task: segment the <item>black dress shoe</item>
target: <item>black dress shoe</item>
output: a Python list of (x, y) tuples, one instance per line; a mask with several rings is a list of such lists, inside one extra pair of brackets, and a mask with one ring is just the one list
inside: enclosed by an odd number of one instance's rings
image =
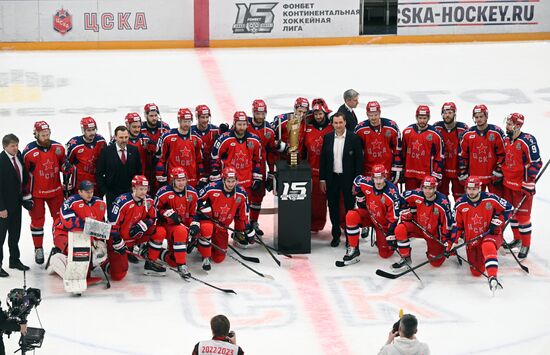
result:
[(17, 260), (13, 262), (10, 262), (9, 267), (11, 269), (16, 269), (22, 271), (28, 271), (30, 268), (22, 263), (20, 260)]
[(9, 275), (4, 269), (0, 268), (0, 277), (8, 277)]
[(333, 247), (338, 247), (340, 243), (340, 236), (333, 236), (333, 238), (330, 244), (332, 248)]

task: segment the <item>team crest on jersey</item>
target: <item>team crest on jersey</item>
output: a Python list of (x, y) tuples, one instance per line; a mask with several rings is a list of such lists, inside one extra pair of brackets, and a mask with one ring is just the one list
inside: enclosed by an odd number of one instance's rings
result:
[(174, 142), (175, 141), (178, 139), (174, 137), (173, 138), (172, 137), (170, 141)]
[(391, 132), (390, 131), (386, 131), (385, 134), (385, 136), (389, 138), (391, 136)]
[(83, 208), (84, 206), (83, 202), (82, 204), (81, 202), (78, 206), (79, 208)]
[(170, 199), (172, 199), (176, 196), (172, 195), (169, 195), (168, 198)]
[(55, 153), (58, 157), (59, 156), (62, 154), (61, 149), (61, 147), (56, 147)]
[(247, 142), (247, 147), (249, 148), (253, 148), (254, 147), (254, 143), (252, 142)]
[(187, 196), (187, 201), (190, 202), (192, 201), (192, 196)]
[(151, 207), (150, 201), (145, 201), (145, 204), (146, 210), (149, 210)]
[(383, 195), (380, 200), (382, 204), (385, 204), (385, 198)]
[(433, 138), (431, 132), (427, 137), (426, 139), (429, 141), (432, 141)]
[(516, 145), (516, 148), (519, 152), (521, 149), (521, 143), (518, 142)]
[(100, 204), (100, 210), (103, 212), (105, 210), (105, 206), (102, 204)]
[(486, 210), (491, 210), (492, 208), (492, 206), (490, 202), (486, 202), (485, 207)]
[(236, 143), (232, 142), (231, 144), (230, 142), (230, 146), (236, 146)]
[(494, 134), (490, 134), (489, 136), (489, 140), (492, 141), (496, 140), (495, 139)]
[(33, 152), (33, 157), (35, 157), (39, 155), (39, 152), (35, 152), (34, 154)]
[(439, 214), (439, 210), (438, 209), (434, 209), (433, 212), (434, 215), (438, 216)]
[(237, 197), (236, 200), (236, 202), (237, 204), (241, 202), (241, 197)]
[(217, 198), (218, 197), (221, 195), (218, 193), (214, 193), (213, 196)]
[(84, 149), (82, 148), (80, 149), (79, 149), (77, 153), (80, 153), (84, 152)]
[(269, 139), (271, 138), (271, 133), (270, 132), (266, 132), (265, 135), (266, 138)]
[(365, 135), (369, 135), (370, 133), (369, 129), (368, 131), (367, 129), (364, 133)]

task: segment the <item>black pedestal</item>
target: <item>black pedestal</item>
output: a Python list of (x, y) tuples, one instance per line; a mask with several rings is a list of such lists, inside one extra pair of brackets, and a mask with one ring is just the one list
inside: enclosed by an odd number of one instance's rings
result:
[(290, 167), (286, 161), (278, 161), (276, 165), (277, 169), (277, 179), (276, 183), (277, 191), (277, 213), (275, 217), (275, 234), (274, 238), (275, 246), (280, 252), (291, 254), (306, 254), (311, 252), (311, 234), (310, 230), (311, 220), (311, 198), (312, 188), (311, 169), (307, 161), (300, 162), (297, 167)]

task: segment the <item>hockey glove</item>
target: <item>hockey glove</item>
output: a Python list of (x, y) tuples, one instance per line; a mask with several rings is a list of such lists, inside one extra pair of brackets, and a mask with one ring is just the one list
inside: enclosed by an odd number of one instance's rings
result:
[(386, 237), (386, 241), (389, 247), (390, 247), (393, 249), (397, 249), (397, 242), (396, 238), (394, 234), (388, 234)]
[(409, 222), (412, 221), (413, 217), (413, 215), (410, 208), (407, 208), (402, 210), (400, 215), (401, 219), (401, 221), (405, 222)]
[(34, 206), (34, 202), (31, 195), (30, 195), (23, 197), (22, 206), (28, 211), (32, 210)]
[(141, 220), (133, 226), (130, 230), (130, 237), (133, 238), (139, 238), (146, 232), (148, 228), (147, 224), (143, 221)]
[(458, 178), (459, 182), (464, 183), (465, 183), (465, 182), (469, 176), (466, 172), (461, 172), (460, 174), (459, 172)]
[(252, 187), (252, 191), (258, 192), (261, 190), (262, 184), (262, 175), (257, 173), (253, 173), (253, 178)]
[(499, 234), (500, 232), (500, 228), (503, 222), (502, 221), (502, 220), (495, 216), (492, 219), (489, 226), (489, 233), (492, 234)]
[(250, 244), (254, 244), (255, 240), (256, 233), (253, 227), (251, 226), (250, 226), (246, 229), (245, 234), (246, 234), (245, 237), (246, 242)]
[(357, 195), (356, 198), (357, 207), (359, 208), (366, 209), (366, 198), (362, 193), (361, 195)]
[(180, 224), (181, 222), (181, 220), (177, 212), (172, 209), (167, 209), (163, 214), (163, 216), (167, 222), (168, 221), (170, 220), (175, 224)]
[(116, 236), (118, 237), (113, 237), (113, 247), (114, 251), (121, 255), (123, 255), (127, 253), (128, 249), (124, 240), (125, 239), (120, 238), (120, 236)]
[(196, 238), (200, 231), (200, 224), (197, 222), (192, 222), (189, 228), (189, 234), (191, 238)]
[(400, 182), (401, 178), (401, 173), (402, 169), (399, 167), (392, 167), (391, 172), (391, 179), (392, 183), (397, 184)]
[(268, 172), (267, 177), (265, 181), (265, 187), (266, 191), (273, 191), (275, 178), (274, 172)]
[(225, 123), (223, 123), (219, 125), (219, 131), (220, 135), (221, 135), (228, 131), (229, 130), (229, 126)]
[(535, 182), (529, 182), (523, 181), (522, 184), (521, 189), (524, 194), (529, 195), (534, 195), (536, 191), (535, 186)]
[(221, 180), (221, 176), (219, 171), (212, 171), (211, 176), (210, 174), (209, 179), (212, 183), (213, 182)]
[(438, 182), (439, 183), (442, 179), (442, 174), (440, 173), (438, 173), (434, 171), (431, 174), (431, 176), (436, 178)]
[(499, 168), (492, 171), (492, 181), (493, 185), (497, 186), (502, 184), (503, 179), (503, 175)]

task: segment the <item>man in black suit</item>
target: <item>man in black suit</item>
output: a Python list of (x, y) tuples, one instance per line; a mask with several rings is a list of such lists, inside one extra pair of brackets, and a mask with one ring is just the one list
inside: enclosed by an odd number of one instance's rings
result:
[(327, 193), (329, 212), (332, 228), (332, 233), (333, 239), (331, 243), (332, 248), (339, 245), (341, 233), (340, 220), (340, 198), (343, 194), (344, 204), (346, 212), (354, 208), (355, 202), (352, 192), (353, 181), (357, 175), (361, 174), (363, 161), (363, 152), (360, 138), (354, 134), (352, 130), (347, 130), (345, 116), (339, 112), (332, 117), (332, 124), (335, 131), (324, 135), (320, 159), (320, 185), (321, 191)]
[(19, 139), (13, 134), (8, 134), (2, 138), (3, 151), (0, 154), (0, 277), (8, 277), (9, 275), (5, 270), (1, 268), (3, 257), (3, 247), (6, 235), (8, 232), (8, 244), (10, 256), (9, 265), (10, 269), (17, 269), (23, 271), (29, 270), (29, 268), (21, 263), (18, 243), (20, 238), (21, 224), (21, 208), (22, 206), (29, 210), (33, 207), (32, 195), (23, 193), (24, 188), (27, 184), (28, 176), (28, 172), (25, 168), (21, 153), (18, 149)]
[(344, 104), (340, 106), (337, 112), (344, 114), (346, 121), (346, 129), (351, 132), (354, 132), (355, 128), (358, 124), (358, 120), (356, 115), (354, 111), (358, 106), (358, 102), (359, 93), (353, 89), (349, 89), (344, 92), (343, 96), (344, 100)]
[(140, 158), (138, 150), (135, 146), (128, 145), (129, 135), (128, 129), (124, 126), (118, 126), (115, 130), (115, 140), (102, 150), (97, 163), (96, 172), (96, 179), (101, 191), (105, 192), (108, 211), (110, 211), (114, 200), (121, 194), (132, 191), (131, 186), (131, 180), (136, 175), (141, 175), (142, 171)]

